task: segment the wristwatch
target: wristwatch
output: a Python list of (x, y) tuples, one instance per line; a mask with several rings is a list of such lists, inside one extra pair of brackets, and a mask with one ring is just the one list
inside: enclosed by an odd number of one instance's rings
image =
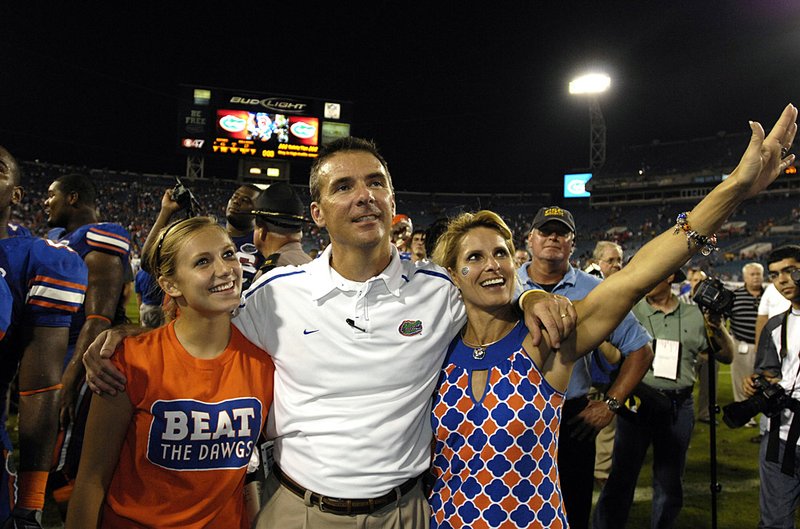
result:
[(619, 409), (621, 406), (621, 404), (616, 398), (609, 396), (604, 401), (608, 408), (612, 413), (616, 413)]

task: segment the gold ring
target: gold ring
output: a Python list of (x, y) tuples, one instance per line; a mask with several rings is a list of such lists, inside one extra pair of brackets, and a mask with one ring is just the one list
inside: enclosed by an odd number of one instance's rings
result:
[(561, 318), (565, 318), (568, 316), (565, 314), (561, 314), (561, 316), (560, 314)]

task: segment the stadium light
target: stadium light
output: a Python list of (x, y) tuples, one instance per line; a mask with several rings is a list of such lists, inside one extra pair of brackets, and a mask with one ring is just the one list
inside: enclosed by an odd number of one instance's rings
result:
[(593, 94), (598, 94), (607, 91), (610, 87), (611, 81), (608, 75), (600, 73), (594, 73), (592, 74), (587, 74), (573, 79), (569, 84), (569, 93), (574, 95)]
[(591, 73), (573, 79), (569, 84), (569, 94), (588, 97), (590, 110), (590, 157), (589, 168), (593, 170), (598, 169), (604, 165), (606, 156), (606, 128), (605, 121), (600, 108), (598, 96), (610, 88), (611, 82), (609, 75), (601, 73)]

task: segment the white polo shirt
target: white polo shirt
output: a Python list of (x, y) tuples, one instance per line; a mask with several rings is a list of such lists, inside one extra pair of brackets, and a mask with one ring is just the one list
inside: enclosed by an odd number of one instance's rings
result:
[(442, 268), (430, 263), (417, 265), (401, 260), (395, 248), (389, 266), (380, 274), (363, 283), (346, 280), (330, 267), (331, 246), (317, 259), (303, 266), (277, 268), (259, 279), (243, 297), (243, 304), (233, 324), (250, 340), (271, 354), (275, 365), (274, 399), (268, 427), (269, 436), (276, 438), (274, 456), (281, 468), (302, 486), (320, 494), (346, 498), (378, 497), (429, 468), (431, 434), (430, 401), (447, 348), (467, 319), (456, 288)]

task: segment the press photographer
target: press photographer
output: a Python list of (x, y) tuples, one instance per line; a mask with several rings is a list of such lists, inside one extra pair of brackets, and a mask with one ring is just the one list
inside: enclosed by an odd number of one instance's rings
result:
[(800, 438), (800, 420), (796, 420), (794, 410), (798, 405), (800, 394), (800, 299), (800, 273), (800, 245), (786, 245), (772, 251), (767, 259), (770, 279), (776, 288), (791, 304), (790, 310), (770, 318), (760, 336), (756, 358), (755, 373), (743, 379), (742, 390), (749, 399), (733, 407), (733, 412), (726, 406), (726, 421), (740, 422), (743, 415), (757, 410), (772, 416), (769, 421), (767, 434), (762, 439), (759, 453), (760, 473), (760, 527), (794, 527), (795, 508), (800, 498), (800, 475), (797, 464), (798, 442)]

